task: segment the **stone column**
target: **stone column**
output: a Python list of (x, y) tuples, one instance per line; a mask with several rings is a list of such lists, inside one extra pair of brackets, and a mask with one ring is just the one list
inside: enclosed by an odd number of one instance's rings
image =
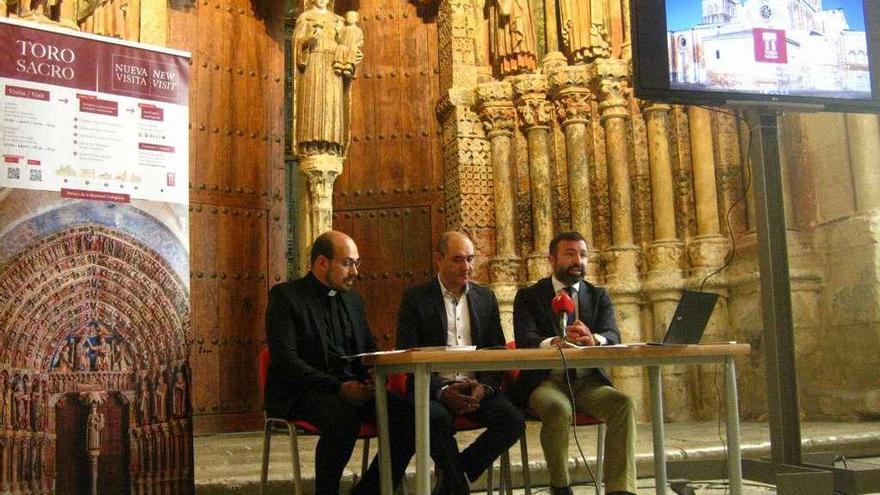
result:
[(491, 147), (490, 154), (494, 188), (495, 220), (495, 255), (489, 262), (489, 277), (499, 305), (506, 340), (513, 340), (512, 316), (513, 303), (520, 272), (520, 260), (516, 253), (516, 234), (515, 230), (514, 193), (516, 187), (513, 180), (513, 153), (512, 138), (516, 125), (516, 110), (513, 104), (512, 86), (505, 82), (490, 82), (477, 86), (477, 109)]
[(336, 179), (342, 173), (343, 157), (325, 154), (301, 157), (299, 162), (300, 180), (299, 201), (298, 237), (300, 244), (300, 269), (303, 274), (308, 270), (309, 258), (308, 253), (314, 239), (325, 231), (332, 229), (332, 207), (333, 185)]
[(7, 472), (7, 468), (9, 457), (8, 446), (9, 448), (9, 441), (4, 432), (0, 432), (0, 458), (0, 493), (5, 493), (9, 492), (9, 482)]
[[(631, 194), (628, 167), (629, 118), (627, 94), (629, 72), (627, 62), (617, 59), (606, 59), (596, 62), (593, 67), (598, 91), (600, 119), (604, 133), (608, 173), (612, 236), (612, 245), (603, 254), (606, 259), (607, 285), (615, 305), (622, 338), (624, 342), (636, 342), (643, 341), (640, 316), (639, 249), (634, 243), (631, 208)], [(642, 418), (646, 417), (644, 376), (642, 368), (615, 368), (613, 372), (617, 387), (632, 396), (636, 402)]]
[[(653, 326), (646, 340), (658, 340), (662, 339), (680, 299), (683, 280), (681, 265), (684, 249), (683, 243), (677, 237), (675, 218), (675, 197), (668, 129), (669, 105), (645, 102), (643, 112), (646, 121), (652, 197), (653, 239), (648, 249), (649, 268), (645, 289), (653, 310)], [(666, 406), (663, 410), (667, 421), (683, 421), (692, 419), (688, 390), (688, 366), (668, 366), (663, 369), (663, 390)]]
[(877, 115), (869, 114), (847, 114), (846, 119), (848, 146), (855, 190), (856, 207), (857, 211), (862, 212), (880, 208), (880, 154), (880, 122)]
[(547, 99), (548, 86), (546, 77), (542, 75), (525, 75), (512, 78), (513, 89), (522, 127), (526, 133), (532, 215), (532, 250), (527, 259), (527, 272), (528, 280), (533, 281), (545, 276), (550, 272), (547, 257), (548, 246), (553, 237), (554, 225), (552, 197), (552, 181), (550, 167), (550, 150), (549, 143), (553, 109), (552, 105)]
[(9, 440), (11, 444), (9, 451), (10, 455), (9, 468), (9, 488), (12, 493), (16, 493), (20, 491), (18, 474), (19, 468), (19, 464), (18, 459), (20, 451), (20, 432), (11, 431)]
[(628, 102), (625, 95), (628, 82), (628, 66), (623, 60), (610, 59), (597, 62), (595, 68), (600, 97), (599, 109), (604, 133), (609, 182), (612, 237), (612, 245), (607, 254), (608, 284), (628, 289), (638, 289), (638, 250), (633, 241), (632, 212), (630, 181), (628, 170)]
[(591, 75), (588, 66), (565, 66), (549, 72), (550, 91), (554, 98), (557, 113), (565, 138), (565, 154), (568, 171), (571, 220), (571, 228), (584, 236), (590, 248), (587, 269), (587, 279), (597, 281), (600, 277), (600, 257), (595, 248), (592, 219), (591, 179), (589, 158), (591, 151), (586, 143), (593, 141), (591, 124), (593, 95), (590, 86)]
[(105, 418), (103, 414), (98, 412), (98, 408), (106, 399), (106, 394), (101, 392), (89, 392), (81, 394), (80, 399), (88, 406), (90, 411), (88, 416), (86, 430), (86, 442), (87, 450), (91, 463), (91, 495), (97, 495), (98, 491), (98, 464), (101, 451), (101, 434), (105, 425)]
[[(692, 158), (697, 230), (697, 236), (692, 239), (688, 247), (688, 255), (695, 279), (694, 283), (699, 284), (706, 275), (723, 265), (728, 243), (725, 237), (720, 234), (720, 227), (718, 205), (711, 119), (711, 112), (703, 108), (691, 106), (688, 110), (690, 146)], [(713, 286), (722, 284), (722, 274), (717, 274), (710, 280)]]

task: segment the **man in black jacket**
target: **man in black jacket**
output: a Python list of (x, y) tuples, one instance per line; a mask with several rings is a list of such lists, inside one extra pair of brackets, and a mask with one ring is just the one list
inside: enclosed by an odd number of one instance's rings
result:
[[(316, 238), (312, 247), (310, 272), (303, 278), (274, 286), (270, 291), (266, 321), (267, 336), (271, 359), (266, 390), (266, 410), (270, 417), (305, 419), (313, 423), (322, 431), (315, 452), (315, 494), (337, 495), (342, 474), (354, 448), (361, 421), (374, 418), (374, 385), (369, 372), (347, 356), (377, 350), (376, 345), (366, 319), (361, 297), (351, 290), (357, 277), (360, 260), (357, 247), (351, 238), (341, 232), (329, 231)], [(388, 393), (391, 444), (390, 448), (394, 485), (399, 482), (414, 451), (414, 418), (412, 406), (402, 396)], [(366, 476), (351, 493), (379, 493), (378, 463), (375, 458)]]
[[(604, 466), (605, 486), (608, 495), (635, 494), (636, 477), (634, 452), (636, 427), (634, 403), (629, 396), (613, 388), (608, 374), (600, 368), (571, 370), (570, 374), (540, 370), (524, 371), (520, 374), (514, 394), (514, 401), (529, 407), (542, 421), (541, 442), (554, 495), (572, 494), (567, 463), (570, 426), (573, 412), (566, 379), (570, 379), (577, 410), (591, 414), (605, 421), (607, 425), (606, 450)], [(518, 291), (514, 303), (514, 332), (518, 348), (565, 346), (568, 342), (583, 346), (611, 345), (621, 343), (614, 308), (606, 291), (583, 280), (586, 271), (587, 245), (582, 235), (576, 232), (564, 232), (554, 238), (549, 245), (549, 258), (553, 271), (553, 275)], [(569, 293), (575, 305), (575, 311), (566, 323), (564, 340), (558, 337), (559, 320), (552, 312), (551, 301), (563, 290)]]
[[(469, 482), (478, 479), (497, 457), (519, 439), (524, 430), (524, 415), (499, 390), (503, 374), (496, 372), (472, 372), (462, 370), (448, 374), (432, 374), (430, 385), (431, 451), (440, 477), (434, 493), (453, 494), (469, 493)], [(474, 247), (468, 237), (456, 232), (448, 232), (441, 235), (435, 255), (438, 268), (438, 277), (424, 284), (409, 288), (404, 294), (398, 316), (397, 345), (399, 349), (430, 346), (450, 346), (503, 347), (505, 343), (497, 302), (493, 292), (470, 281), (473, 269)], [(466, 415), (486, 426), (486, 430), (460, 454), (454, 436), (454, 415)]]

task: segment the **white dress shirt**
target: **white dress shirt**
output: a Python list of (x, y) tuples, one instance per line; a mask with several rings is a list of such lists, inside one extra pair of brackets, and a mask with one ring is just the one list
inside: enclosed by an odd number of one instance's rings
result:
[[(447, 337), (446, 344), (451, 347), (466, 346), (472, 345), (470, 313), (468, 299), (469, 283), (465, 288), (460, 297), (445, 288), (442, 281), (438, 275), (438, 280), (443, 298), (446, 313), (447, 329)], [(473, 372), (453, 371), (438, 374), (445, 381), (452, 381), (475, 377)]]

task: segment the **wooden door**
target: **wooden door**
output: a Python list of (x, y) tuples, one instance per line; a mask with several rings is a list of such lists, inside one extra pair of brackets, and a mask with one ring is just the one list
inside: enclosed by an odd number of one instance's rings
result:
[(192, 335), (193, 416), (196, 433), (257, 429), (263, 411), (257, 387), (256, 357), (265, 340), (264, 318), (268, 287), (286, 278), (285, 253), (284, 121), (283, 116), (284, 76), (284, 48), (283, 33), (285, 6), (283, 1), (252, 2), (248, 0), (199, 0), (190, 6), (170, 10), (170, 46), (192, 51), (190, 94), (191, 147), (190, 224)]
[(350, 234), (358, 245), (363, 264), (356, 288), (364, 298), (371, 327), (381, 348), (393, 348), (396, 316), (402, 292), (407, 286), (427, 280), (434, 274), (431, 258), (434, 244), (444, 227), (444, 191), (439, 128), (434, 109), (439, 98), (437, 28), (432, 14), (410, 2), (394, 0), (337, 1), (336, 13), (352, 9), (360, 11), (365, 38), (365, 58), (354, 84), (352, 99), (352, 140), (348, 158), (334, 188), (334, 228)]

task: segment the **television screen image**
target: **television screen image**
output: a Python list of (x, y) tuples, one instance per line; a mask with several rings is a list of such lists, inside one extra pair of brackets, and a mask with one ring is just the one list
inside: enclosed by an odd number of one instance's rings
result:
[(877, 48), (879, 32), (876, 6), (864, 4), (874, 0), (634, 0), (633, 30), (636, 95), (687, 102), (743, 100), (813, 104), (854, 111), (875, 111), (880, 105), (880, 80)]

